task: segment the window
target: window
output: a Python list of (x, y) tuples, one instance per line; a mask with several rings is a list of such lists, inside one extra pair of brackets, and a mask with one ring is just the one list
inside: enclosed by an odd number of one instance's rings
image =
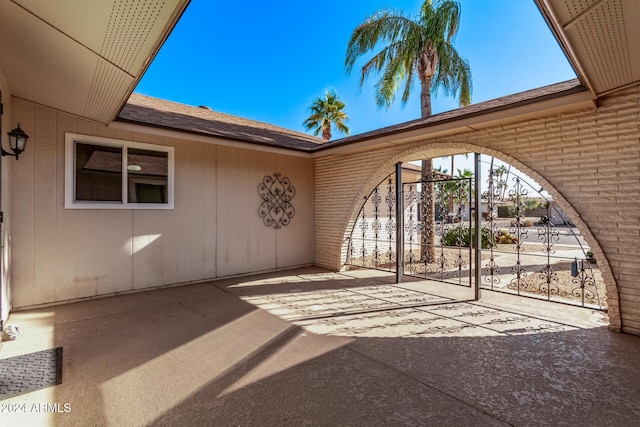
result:
[(67, 133), (65, 144), (65, 209), (173, 209), (174, 148), (168, 147)]

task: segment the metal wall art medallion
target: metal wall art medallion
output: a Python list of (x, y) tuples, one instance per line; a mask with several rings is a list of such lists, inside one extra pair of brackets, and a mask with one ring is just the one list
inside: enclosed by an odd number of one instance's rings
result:
[(262, 183), (258, 185), (258, 192), (262, 200), (257, 212), (266, 226), (273, 226), (274, 229), (279, 229), (283, 226), (288, 225), (295, 214), (295, 210), (291, 203), (295, 195), (295, 189), (291, 184), (289, 178), (283, 176), (279, 173), (274, 173), (273, 176), (265, 176)]

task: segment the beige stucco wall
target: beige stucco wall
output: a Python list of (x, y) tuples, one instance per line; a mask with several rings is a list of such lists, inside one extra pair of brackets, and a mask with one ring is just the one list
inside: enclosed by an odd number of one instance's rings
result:
[(494, 156), (515, 166), (543, 185), (581, 230), (599, 262), (606, 283), (611, 329), (640, 335), (640, 86), (635, 86), (598, 100), (599, 106), (503, 126), (499, 126), (440, 138), (426, 138), (422, 141), (350, 154), (327, 155), (315, 159), (316, 213), (316, 264), (330, 268), (340, 268), (344, 260), (346, 236), (365, 197), (382, 178), (392, 171), (394, 163), (448, 154), (453, 150), (460, 152), (475, 151)]
[[(314, 213), (313, 164), (311, 159), (170, 138), (161, 136), (112, 129), (51, 109), (20, 100), (14, 100), (14, 118), (31, 137), (27, 149), (13, 168), (13, 306), (17, 308), (220, 277), (282, 268), (313, 263)], [(175, 146), (175, 210), (64, 210), (64, 141), (66, 132), (163, 145)], [(290, 178), (297, 192), (293, 201), (296, 212), (291, 224), (278, 230), (264, 225), (257, 211), (259, 204), (258, 186), (264, 177), (276, 172)]]

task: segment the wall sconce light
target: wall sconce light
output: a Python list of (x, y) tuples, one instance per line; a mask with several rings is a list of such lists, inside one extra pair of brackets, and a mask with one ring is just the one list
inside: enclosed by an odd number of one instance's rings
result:
[(24, 151), (27, 139), (29, 138), (27, 134), (20, 128), (20, 124), (18, 122), (18, 127), (7, 133), (9, 137), (10, 144), (10, 148), (13, 152), (13, 154), (6, 151), (0, 145), (1, 155), (4, 156), (8, 155), (15, 156), (18, 160), (19, 155)]

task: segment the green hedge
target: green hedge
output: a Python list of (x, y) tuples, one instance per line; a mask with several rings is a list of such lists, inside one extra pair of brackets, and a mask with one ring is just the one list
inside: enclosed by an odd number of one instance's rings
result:
[[(475, 242), (475, 230), (470, 231), (467, 227), (457, 226), (447, 231), (442, 238), (442, 244), (446, 246), (456, 246), (469, 247), (471, 239)], [(482, 239), (482, 248), (487, 249), (493, 244), (491, 231), (487, 229), (482, 229), (481, 233)]]
[(498, 206), (498, 218), (509, 218), (513, 217), (515, 208), (512, 206)]

